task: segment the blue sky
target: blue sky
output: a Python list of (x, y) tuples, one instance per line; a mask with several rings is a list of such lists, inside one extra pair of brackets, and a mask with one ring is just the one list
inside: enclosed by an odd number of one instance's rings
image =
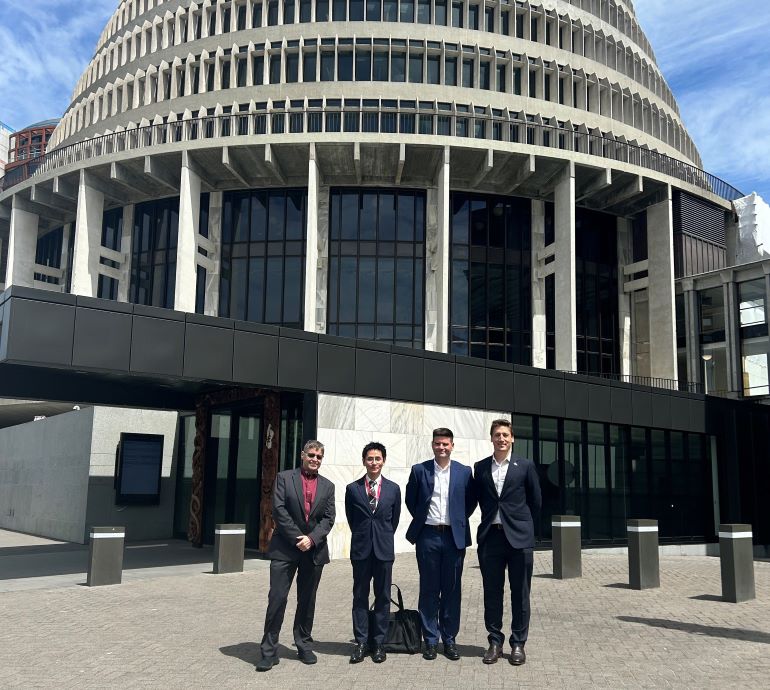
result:
[[(756, 191), (770, 201), (770, 3), (766, 0), (634, 0), (638, 17), (654, 48), (657, 60), (677, 99), (684, 120), (701, 153), (706, 169), (747, 193)], [(69, 102), (74, 85), (92, 55), (98, 37), (118, 0), (0, 0), (0, 120), (15, 128), (61, 114)]]

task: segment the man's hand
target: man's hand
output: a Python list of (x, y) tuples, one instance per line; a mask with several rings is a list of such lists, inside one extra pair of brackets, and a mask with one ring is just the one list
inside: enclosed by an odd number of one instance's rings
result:
[(303, 552), (307, 551), (312, 548), (313, 544), (312, 540), (307, 536), (298, 536), (297, 539), (296, 546), (299, 550)]

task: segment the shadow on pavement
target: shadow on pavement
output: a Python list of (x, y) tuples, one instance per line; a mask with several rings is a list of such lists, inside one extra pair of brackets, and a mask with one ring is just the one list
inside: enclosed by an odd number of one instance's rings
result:
[(630, 588), (628, 583), (610, 583), (612, 584), (607, 584), (602, 586), (609, 588), (626, 589)]
[(681, 621), (653, 618), (647, 618), (628, 616), (618, 616), (617, 619), (624, 622), (637, 623), (660, 628), (713, 637), (746, 641), (766, 644), (770, 644), (770, 633), (739, 628), (730, 628), (718, 626), (711, 626)]
[(727, 603), (722, 597), (718, 595), (707, 594), (697, 595), (689, 597), (694, 600), (711, 601)]
[[(239, 659), (248, 664), (256, 666), (257, 662), (261, 659), (260, 647), (259, 643), (251, 641), (239, 643), (235, 645), (226, 646), (219, 648), (220, 652), (225, 655)], [(280, 643), (277, 648), (277, 656), (282, 659), (293, 659), (298, 661), (296, 650), (289, 648)]]
[[(0, 549), (0, 580), (5, 580), (86, 573), (88, 565), (89, 546), (80, 544), (52, 544), (48, 545), (14, 546)], [(200, 564), (204, 566), (213, 564), (213, 547), (195, 548), (185, 541), (179, 540), (126, 543), (124, 553), (123, 570), (127, 570), (160, 567)], [(254, 551), (246, 551), (245, 560), (260, 559), (262, 555)], [(205, 568), (210, 573), (212, 568)]]

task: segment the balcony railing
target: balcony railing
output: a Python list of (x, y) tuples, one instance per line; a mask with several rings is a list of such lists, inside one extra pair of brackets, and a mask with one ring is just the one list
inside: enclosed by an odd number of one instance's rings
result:
[(351, 133), (400, 134), (407, 136), (442, 136), (514, 143), (582, 153), (607, 160), (622, 162), (667, 175), (731, 201), (744, 196), (741, 192), (721, 179), (685, 162), (634, 144), (583, 131), (524, 121), (510, 116), (461, 110), (460, 105), (450, 111), (378, 107), (302, 107), (194, 118), (133, 128), (99, 136), (51, 150), (41, 157), (29, 161), (0, 179), (0, 191), (4, 191), (32, 176), (117, 152), (147, 149), (167, 143), (261, 135), (279, 134), (290, 138), (292, 134)]

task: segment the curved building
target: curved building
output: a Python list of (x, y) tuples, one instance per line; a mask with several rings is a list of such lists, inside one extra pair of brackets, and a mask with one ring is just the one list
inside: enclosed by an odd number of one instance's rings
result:
[[(342, 337), (382, 352), (444, 353), (448, 362), (510, 372), (517, 366), (595, 375), (676, 389), (700, 383), (696, 359), (677, 349), (676, 278), (725, 267), (732, 202), (741, 192), (701, 169), (701, 160), (629, 0), (122, 0), (101, 35), (37, 172), (24, 181), (0, 185), (0, 230), (8, 229), (6, 286), (32, 287), (150, 307), (241, 322), (299, 329), (331, 344)], [(344, 400), (318, 401), (318, 430), (344, 430)], [(691, 455), (708, 464), (708, 443), (698, 440)], [(552, 432), (561, 445), (569, 434), (561, 418)], [(483, 428), (465, 449), (470, 456), (484, 439)], [(534, 421), (532, 443), (547, 431)], [(407, 436), (424, 438), (420, 422)], [(390, 385), (382, 397), (398, 398)], [(608, 426), (601, 442), (611, 445)], [(611, 420), (610, 404), (600, 420)]]

